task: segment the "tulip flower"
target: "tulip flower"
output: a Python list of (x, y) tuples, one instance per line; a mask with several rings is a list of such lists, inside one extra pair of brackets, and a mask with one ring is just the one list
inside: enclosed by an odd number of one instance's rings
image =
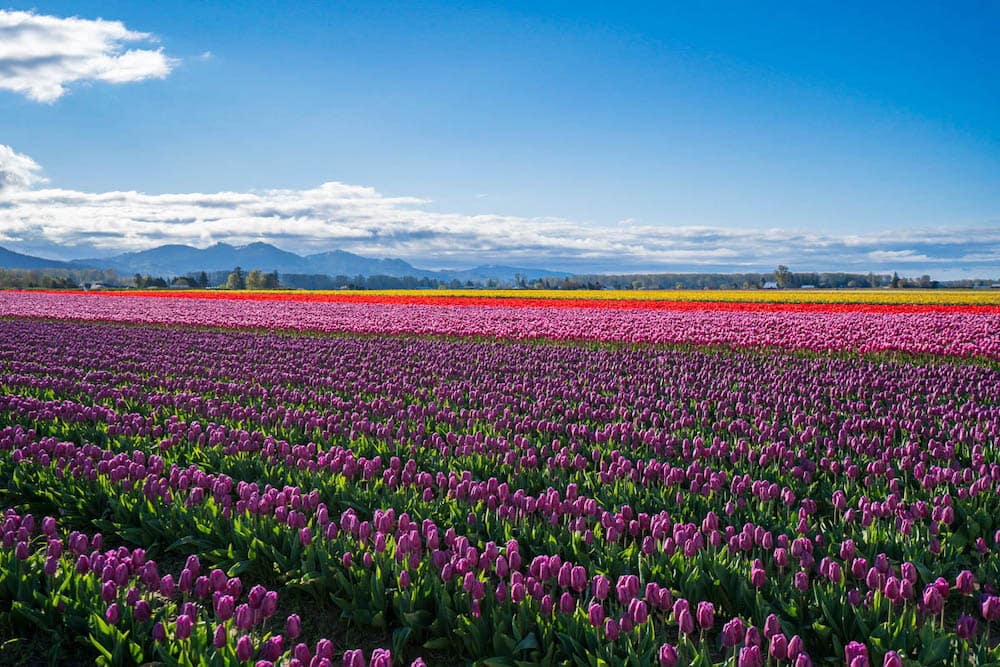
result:
[(851, 641), (845, 647), (845, 660), (846, 664), (852, 667), (867, 667), (869, 657), (867, 647), (862, 643), (855, 641)]
[(670, 644), (666, 643), (660, 646), (658, 657), (659, 657), (659, 663), (661, 667), (673, 667), (678, 664), (679, 656), (677, 648)]
[(250, 660), (253, 656), (253, 652), (254, 650), (251, 638), (247, 635), (242, 635), (237, 639), (236, 648), (236, 655), (238, 659), (245, 662)]

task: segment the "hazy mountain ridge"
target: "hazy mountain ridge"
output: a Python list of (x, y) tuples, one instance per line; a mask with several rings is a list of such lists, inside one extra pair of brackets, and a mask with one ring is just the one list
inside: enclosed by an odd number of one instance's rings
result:
[(569, 273), (536, 269), (491, 265), (462, 270), (434, 270), (420, 269), (399, 258), (371, 258), (340, 250), (335, 250), (302, 256), (259, 241), (245, 246), (234, 246), (221, 242), (203, 249), (177, 244), (165, 245), (142, 251), (129, 252), (105, 258), (88, 258), (66, 261), (48, 260), (18, 253), (0, 247), (0, 268), (40, 269), (45, 268), (89, 268), (112, 269), (124, 276), (136, 274), (170, 277), (199, 272), (227, 271), (239, 266), (245, 270), (258, 269), (267, 272), (276, 271), (280, 274), (319, 274), (331, 276), (371, 276), (378, 275), (466, 281), (482, 281), (493, 279), (513, 283), (517, 274), (529, 279), (548, 277), (567, 277)]
[(0, 268), (15, 269), (24, 269), (28, 270), (61, 268), (62, 269), (74, 268), (71, 263), (62, 261), (42, 258), (20, 253), (1, 247), (0, 248)]

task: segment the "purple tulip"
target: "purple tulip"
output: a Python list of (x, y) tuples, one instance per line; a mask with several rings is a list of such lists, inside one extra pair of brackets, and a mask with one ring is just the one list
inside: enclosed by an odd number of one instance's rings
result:
[(784, 634), (780, 633), (772, 635), (770, 638), (769, 654), (779, 661), (788, 658), (788, 641)]
[(285, 629), (285, 634), (292, 640), (293, 640), (299, 637), (301, 633), (301, 620), (298, 614), (293, 613), (286, 618)]
[(190, 616), (182, 614), (183, 615), (178, 616), (175, 623), (175, 639), (180, 640), (184, 640), (189, 637), (193, 627), (193, 621)]
[(592, 590), (595, 597), (599, 600), (604, 600), (607, 598), (610, 591), (610, 582), (604, 575), (596, 575), (592, 581)]
[(369, 667), (392, 667), (392, 660), (390, 651), (386, 649), (376, 648), (373, 652), (369, 663)]
[(981, 613), (984, 619), (990, 622), (1000, 620), (1000, 597), (993, 595), (988, 595), (983, 598), (981, 605)]
[(151, 618), (152, 612), (151, 607), (148, 601), (144, 599), (140, 599), (135, 602), (133, 613), (133, 618), (139, 622), (146, 622)]
[(939, 589), (933, 584), (929, 584), (924, 590), (922, 598), (923, 605), (926, 611), (932, 615), (936, 615), (942, 611), (944, 605), (944, 601)]
[(976, 634), (978, 625), (976, 619), (968, 615), (962, 614), (957, 621), (956, 632), (959, 638), (967, 640), (973, 638)]
[(343, 667), (365, 667), (365, 661), (363, 653), (360, 649), (352, 649), (344, 652), (342, 659)]
[(603, 606), (595, 601), (588, 607), (588, 616), (591, 626), (596, 628), (602, 626), (605, 618), (605, 614)]
[(661, 667), (674, 667), (679, 662), (679, 656), (677, 648), (669, 643), (664, 643), (659, 650), (659, 663)]
[(160, 583), (160, 592), (164, 597), (169, 598), (174, 597), (176, 590), (174, 580), (171, 574), (167, 574), (162, 577)]
[(237, 639), (236, 648), (236, 655), (238, 659), (245, 662), (250, 660), (253, 656), (254, 648), (250, 636), (246, 635), (242, 635)]
[(768, 639), (782, 631), (781, 625), (778, 617), (774, 614), (770, 614), (765, 618), (764, 629), (764, 637)]
[(105, 618), (110, 624), (115, 625), (120, 621), (121, 615), (118, 603), (112, 603), (107, 609), (105, 613)]
[(316, 647), (316, 657), (323, 658), (332, 659), (334, 655), (334, 647), (333, 642), (328, 639), (323, 638), (323, 639), (318, 640)]
[(282, 653), (283, 637), (280, 635), (274, 635), (262, 644), (260, 651), (260, 656), (265, 659), (270, 661), (277, 660)]
[(240, 630), (247, 631), (253, 626), (253, 613), (248, 604), (244, 603), (237, 606), (234, 613), (234, 620), (235, 626)]
[(764, 661), (760, 648), (757, 646), (746, 646), (740, 649), (737, 663), (738, 667), (763, 667)]
[(845, 647), (845, 662), (852, 667), (859, 664), (865, 667), (867, 667), (869, 658), (867, 648), (865, 644), (855, 641), (851, 641)]
[(712, 603), (705, 601), (698, 602), (697, 611), (697, 618), (699, 626), (704, 630), (711, 630), (714, 624), (714, 615), (715, 611), (714, 606)]
[(611, 618), (606, 618), (604, 626), (605, 637), (610, 641), (614, 641), (618, 639), (619, 633), (619, 626), (615, 619)]
[(275, 613), (277, 608), (278, 594), (274, 591), (267, 591), (261, 604), (260, 609), (264, 618), (271, 618)]
[(962, 594), (968, 595), (973, 593), (975, 582), (973, 573), (968, 570), (964, 570), (957, 575), (955, 588)]
[(894, 651), (889, 651), (884, 655), (883, 662), (883, 667), (903, 667), (903, 661), (900, 655)]
[(723, 647), (730, 648), (737, 646), (743, 642), (746, 630), (744, 622), (739, 617), (734, 617), (724, 624), (722, 631), (721, 640)]
[(684, 634), (692, 634), (694, 631), (694, 621), (689, 609), (682, 609), (680, 614), (677, 618), (678, 627), (680, 632)]
[(228, 639), (228, 633), (225, 627), (220, 624), (215, 628), (213, 639), (213, 645), (216, 649), (220, 649), (227, 645)]
[(223, 595), (218, 597), (217, 601), (215, 603), (215, 612), (219, 620), (224, 622), (233, 617), (235, 605), (233, 598), (228, 595)]
[(264, 587), (258, 584), (258, 585), (253, 586), (248, 595), (248, 602), (250, 609), (255, 610), (260, 608), (264, 601), (267, 591)]

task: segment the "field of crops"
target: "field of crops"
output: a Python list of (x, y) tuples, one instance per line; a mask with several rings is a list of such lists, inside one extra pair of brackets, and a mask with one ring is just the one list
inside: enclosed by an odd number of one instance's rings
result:
[(107, 294), (0, 292), (0, 656), (1, 663), (221, 665), (421, 665), (737, 665), (1000, 665), (1000, 308), (990, 300), (800, 304), (681, 301), (587, 298), (572, 304), (513, 296), (494, 300), (455, 295), (149, 293)]

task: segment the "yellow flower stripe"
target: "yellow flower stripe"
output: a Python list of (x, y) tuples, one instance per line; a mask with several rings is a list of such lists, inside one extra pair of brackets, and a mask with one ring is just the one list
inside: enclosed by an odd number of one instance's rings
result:
[(427, 297), (431, 296), (452, 297), (571, 299), (737, 302), (764, 303), (823, 303), (985, 305), (1000, 305), (1000, 289), (861, 289), (827, 290), (819, 289), (757, 290), (540, 290), (427, 289), (423, 290), (367, 290), (301, 291), (312, 295), (317, 293)]

